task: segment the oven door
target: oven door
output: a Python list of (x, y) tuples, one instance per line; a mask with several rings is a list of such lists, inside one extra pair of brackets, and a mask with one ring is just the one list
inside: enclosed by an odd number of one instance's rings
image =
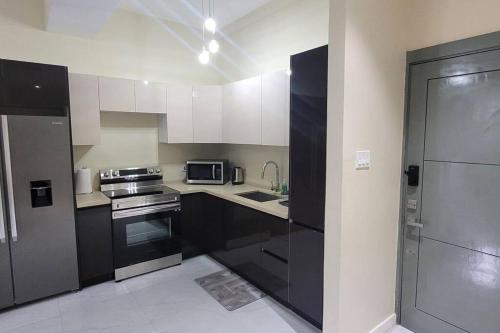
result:
[(181, 207), (179, 203), (167, 204), (123, 210), (113, 212), (113, 233), (114, 265), (115, 269), (124, 267), (172, 255), (181, 253), (180, 220), (180, 213)]
[(186, 162), (187, 182), (189, 184), (223, 184), (223, 164), (218, 162)]

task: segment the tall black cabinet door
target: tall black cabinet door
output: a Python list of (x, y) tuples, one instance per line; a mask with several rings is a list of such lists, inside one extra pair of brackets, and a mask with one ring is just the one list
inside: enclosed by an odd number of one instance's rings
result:
[(290, 218), (305, 225), (322, 230), (324, 229), (324, 211), (326, 167), (326, 136), (327, 114), (327, 86), (328, 64), (328, 46), (324, 46), (291, 57), (291, 68), (292, 72), (291, 81), (290, 127)]
[(324, 234), (320, 232), (291, 223), (290, 228), (290, 249), (289, 268), (290, 272), (289, 277), (289, 299), (290, 303), (295, 310), (319, 326), (322, 326), (323, 308), (323, 271), (324, 245)]
[(181, 208), (182, 206), (181, 218), (182, 252), (183, 260), (200, 255), (204, 252), (203, 247), (203, 243), (205, 235), (203, 222), (204, 214), (202, 203), (203, 198), (201, 194), (198, 193), (194, 194), (186, 194), (181, 196)]
[(105, 206), (91, 207), (78, 209), (77, 214), (79, 258), (80, 262), (80, 268), (79, 272), (81, 285), (86, 286), (113, 278), (114, 269), (113, 260), (112, 218), (110, 205)]
[(17, 108), (58, 109), (64, 112), (69, 105), (69, 97), (67, 67), (52, 65), (6, 60), (0, 60), (0, 106), (5, 107)]

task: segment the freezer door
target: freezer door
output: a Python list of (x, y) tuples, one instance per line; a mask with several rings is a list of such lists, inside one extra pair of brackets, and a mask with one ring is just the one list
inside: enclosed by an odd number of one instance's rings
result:
[(14, 305), (13, 287), (12, 284), (12, 274), (11, 269), (10, 256), (8, 232), (6, 224), (6, 214), (5, 216), (3, 181), (0, 185), (0, 309)]
[(71, 290), (75, 290), (79, 288), (74, 206), (69, 119), (65, 117), (29, 116), (2, 116), (2, 129), (8, 132), (8, 140), (4, 140), (4, 147), (9, 147), (9, 151), (4, 154), (9, 207), (13, 206), (15, 215), (9, 212), (9, 226), (17, 231), (17, 238), (11, 235), (11, 252), (16, 304), (22, 303)]
[(293, 223), (290, 226), (290, 243), (289, 266), (289, 301), (293, 308), (318, 327), (322, 327), (323, 311), (323, 283), (324, 233)]

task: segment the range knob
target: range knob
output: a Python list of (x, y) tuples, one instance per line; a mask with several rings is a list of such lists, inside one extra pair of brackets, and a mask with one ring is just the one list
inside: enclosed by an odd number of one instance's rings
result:
[(113, 173), (113, 177), (114, 175), (115, 177), (119, 176), (119, 171), (113, 171), (112, 175)]
[(161, 173), (161, 169), (160, 168), (156, 168), (155, 171), (157, 173)]
[(154, 172), (154, 170), (152, 169), (148, 169), (148, 173), (151, 174), (155, 173)]
[(109, 177), (109, 171), (108, 173), (107, 171), (103, 173), (103, 175), (105, 178)]

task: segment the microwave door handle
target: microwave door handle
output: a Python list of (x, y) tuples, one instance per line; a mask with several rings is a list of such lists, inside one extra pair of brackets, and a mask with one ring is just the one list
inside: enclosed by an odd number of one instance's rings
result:
[(216, 180), (216, 166), (214, 163), (212, 166), (212, 179), (215, 180)]
[(10, 222), (11, 236), (13, 241), (16, 242), (18, 238), (14, 199), (13, 190), (13, 182), (12, 175), (11, 158), (10, 145), (8, 127), (8, 120), (6, 115), (1, 115), (2, 125), (2, 134), (4, 149), (5, 172), (6, 176), (8, 202)]

